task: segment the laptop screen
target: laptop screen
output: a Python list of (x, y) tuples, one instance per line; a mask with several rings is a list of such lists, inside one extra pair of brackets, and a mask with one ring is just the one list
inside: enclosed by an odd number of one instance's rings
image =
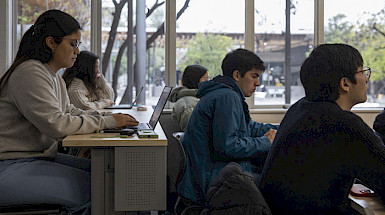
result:
[(165, 86), (159, 98), (157, 105), (156, 105), (150, 120), (149, 122), (150, 126), (154, 129), (158, 121), (166, 103), (171, 92), (172, 88), (173, 87), (168, 86)]

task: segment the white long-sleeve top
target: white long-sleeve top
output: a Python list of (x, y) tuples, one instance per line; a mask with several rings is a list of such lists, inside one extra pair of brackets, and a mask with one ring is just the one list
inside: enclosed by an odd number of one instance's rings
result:
[(99, 87), (96, 92), (99, 94), (100, 98), (97, 98), (94, 94), (89, 91), (82, 80), (78, 78), (74, 78), (71, 83), (67, 89), (70, 101), (74, 106), (84, 110), (92, 110), (90, 109), (98, 110), (103, 109), (108, 106), (110, 106), (109, 100), (114, 100), (114, 93), (112, 89), (106, 82), (105, 78), (103, 76), (96, 79), (96, 81)]
[(84, 111), (75, 107), (70, 104), (64, 80), (63, 80), (59, 74), (53, 72), (48, 65), (36, 60), (29, 60), (19, 65), (13, 72), (5, 87), (0, 93), (0, 160), (33, 157), (55, 157), (57, 152), (57, 141), (67, 135), (78, 134), (92, 133), (101, 129), (116, 127), (116, 121), (110, 113), (103, 113), (96, 111)]

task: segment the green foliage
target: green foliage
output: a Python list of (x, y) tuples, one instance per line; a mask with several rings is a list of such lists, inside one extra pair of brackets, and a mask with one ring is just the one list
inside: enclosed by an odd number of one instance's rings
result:
[(364, 60), (364, 66), (368, 66), (372, 68), (372, 72), (371, 81), (382, 81), (385, 76), (385, 11), (381, 10), (378, 14), (372, 14), (372, 17), (366, 20), (363, 20), (355, 25), (344, 20), (346, 16), (342, 14), (337, 15), (331, 19), (330, 18), (328, 27), (325, 31), (325, 43), (345, 43), (353, 46), (361, 52)]
[(325, 41), (329, 43), (345, 43), (353, 45), (352, 42), (352, 38), (354, 38), (354, 25), (344, 20), (347, 17), (343, 14), (338, 14), (330, 19), (329, 20), (328, 27), (326, 31), (325, 32)]
[(182, 72), (188, 65), (195, 64), (199, 64), (209, 69), (209, 75), (211, 78), (217, 75), (222, 74), (221, 67), (222, 60), (227, 53), (231, 50), (232, 46), (232, 38), (223, 35), (210, 33), (196, 33), (195, 38), (190, 40), (187, 46), (187, 51), (184, 56), (181, 63), (178, 66)]
[(372, 75), (371, 80), (376, 81), (380, 81), (384, 79), (385, 75), (385, 11), (381, 10), (378, 14), (373, 14), (371, 18), (366, 21), (366, 23), (360, 26), (361, 34), (361, 44), (360, 50), (363, 56), (364, 60), (364, 64), (372, 68)]
[(158, 28), (163, 22), (165, 20), (165, 16), (163, 8), (158, 8), (160, 9), (155, 10), (151, 15), (149, 18), (150, 22), (148, 25), (149, 26), (154, 28)]
[[(164, 68), (165, 56), (165, 50), (164, 48), (156, 47), (155, 52), (155, 69), (156, 71), (160, 71), (162, 67), (163, 68)], [(152, 57), (153, 50), (151, 48), (151, 60), (153, 60)], [(152, 63), (151, 64), (152, 66)]]

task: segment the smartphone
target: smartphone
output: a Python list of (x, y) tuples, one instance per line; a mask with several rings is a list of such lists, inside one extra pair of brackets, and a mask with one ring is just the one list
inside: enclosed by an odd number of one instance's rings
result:
[(151, 130), (138, 130), (137, 133), (138, 137), (141, 138), (158, 138), (158, 135), (155, 131)]
[(365, 197), (372, 196), (376, 196), (375, 192), (372, 190), (361, 184), (353, 184), (353, 185), (350, 192), (353, 196)]

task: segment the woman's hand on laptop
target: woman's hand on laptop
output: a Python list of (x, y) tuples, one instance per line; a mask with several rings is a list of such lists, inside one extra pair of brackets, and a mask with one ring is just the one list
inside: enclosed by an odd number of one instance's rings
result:
[(106, 99), (106, 100), (109, 104), (110, 105), (114, 105), (115, 103), (115, 102), (109, 99)]
[(116, 121), (116, 125), (117, 127), (121, 127), (129, 125), (134, 126), (138, 125), (138, 121), (133, 117), (130, 115), (126, 114), (122, 114), (118, 113), (119, 114), (114, 114), (113, 117), (114, 117)]
[(120, 114), (128, 116), (134, 119), (135, 119), (132, 115), (125, 113), (119, 113), (121, 112), (117, 113)]

